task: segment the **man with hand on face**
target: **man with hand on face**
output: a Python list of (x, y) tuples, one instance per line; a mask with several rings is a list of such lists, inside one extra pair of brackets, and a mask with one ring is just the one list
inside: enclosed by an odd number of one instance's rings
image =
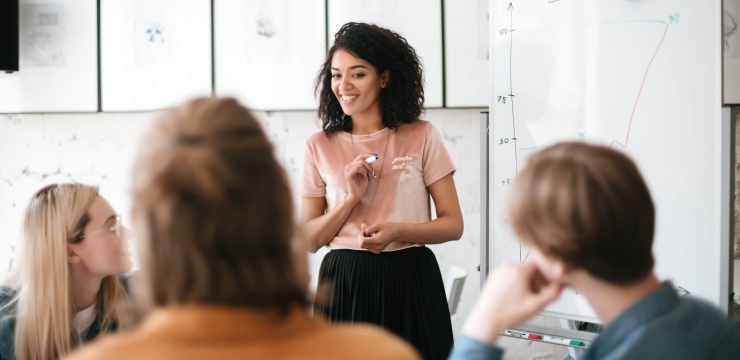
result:
[(603, 323), (604, 329), (583, 355), (587, 359), (740, 359), (740, 334), (716, 307), (704, 301), (688, 296), (679, 298), (671, 281), (660, 282), (653, 271), (654, 261), (651, 249), (654, 231), (655, 211), (648, 189), (635, 164), (623, 154), (605, 147), (578, 143), (561, 143), (533, 155), (515, 184), (509, 204), (511, 223), (520, 241), (530, 249), (527, 260), (521, 264), (506, 264), (499, 267), (490, 275), (481, 297), (468, 318), (450, 359), (501, 359), (504, 352), (493, 345), (503, 331), (524, 322), (557, 298), (565, 285), (574, 288), (585, 297)]

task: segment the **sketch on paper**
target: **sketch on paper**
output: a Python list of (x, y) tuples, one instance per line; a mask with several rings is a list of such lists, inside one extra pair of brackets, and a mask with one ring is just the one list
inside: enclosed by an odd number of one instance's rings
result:
[(736, 1), (724, 1), (723, 22), (723, 37), (725, 57), (734, 58), (740, 58), (740, 34), (738, 34), (738, 28), (740, 24), (740, 4)]
[(64, 26), (64, 8), (63, 4), (25, 4), (22, 9), (21, 36), (21, 56), (22, 66), (55, 67), (65, 66)]
[(251, 3), (247, 10), (247, 39), (246, 43), (247, 51), (247, 62), (253, 64), (277, 64), (291, 62), (291, 31), (289, 27), (290, 5), (290, 0), (259, 0)]
[(478, 3), (478, 52), (479, 55), (478, 58), (481, 60), (489, 60), (489, 11), (488, 0), (479, 0)]
[(275, 25), (271, 17), (266, 14), (262, 11), (258, 14), (257, 25), (257, 34), (264, 37), (269, 38), (275, 35), (276, 29)]
[(174, 32), (167, 16), (167, 14), (173, 13), (170, 10), (172, 6), (168, 3), (147, 1), (138, 1), (133, 3), (134, 7), (134, 56), (136, 65), (171, 65), (175, 63), (173, 34)]

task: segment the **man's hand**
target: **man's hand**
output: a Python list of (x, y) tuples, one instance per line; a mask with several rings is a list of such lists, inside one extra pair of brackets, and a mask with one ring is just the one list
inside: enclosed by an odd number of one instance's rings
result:
[(536, 314), (548, 304), (557, 299), (563, 288), (562, 284), (547, 283), (545, 279), (539, 272), (535, 264), (531, 262), (519, 264), (504, 264), (495, 269), (486, 282), (480, 298), (469, 315), (463, 328), (463, 333), (472, 338), (493, 344), (504, 330), (522, 323)]

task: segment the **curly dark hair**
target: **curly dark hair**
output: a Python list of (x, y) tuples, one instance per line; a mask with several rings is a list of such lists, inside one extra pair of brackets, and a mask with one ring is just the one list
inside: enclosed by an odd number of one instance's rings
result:
[(379, 94), (383, 125), (396, 131), (398, 126), (416, 120), (424, 111), (424, 80), (421, 62), (415, 51), (401, 35), (373, 24), (351, 22), (344, 24), (335, 35), (335, 40), (317, 77), (315, 87), (315, 93), (319, 98), (318, 118), (323, 122), (322, 128), (327, 136), (339, 131), (352, 131), (351, 117), (345, 115), (331, 87), (331, 64), (335, 52), (341, 49), (370, 63), (380, 75), (387, 70), (389, 79), (386, 86)]

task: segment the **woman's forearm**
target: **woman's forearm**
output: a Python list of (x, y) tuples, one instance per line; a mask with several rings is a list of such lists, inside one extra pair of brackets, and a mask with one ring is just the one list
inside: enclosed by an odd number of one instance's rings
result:
[(452, 173), (451, 173), (428, 186), (429, 191), (435, 204), (437, 218), (430, 222), (418, 224), (402, 224), (394, 241), (398, 241), (419, 244), (437, 244), (460, 239), (463, 233), (464, 228), (462, 215)]
[(346, 197), (341, 201), (330, 211), (322, 215), (304, 223), (303, 229), (308, 243), (309, 251), (314, 253), (327, 244), (335, 237), (351, 213), (352, 210), (359, 201)]
[(419, 224), (405, 223), (401, 224), (397, 237), (395, 241), (419, 244), (438, 244), (454, 240), (459, 240), (462, 235), (464, 227), (462, 218), (458, 218), (451, 215), (446, 215), (429, 222)]

